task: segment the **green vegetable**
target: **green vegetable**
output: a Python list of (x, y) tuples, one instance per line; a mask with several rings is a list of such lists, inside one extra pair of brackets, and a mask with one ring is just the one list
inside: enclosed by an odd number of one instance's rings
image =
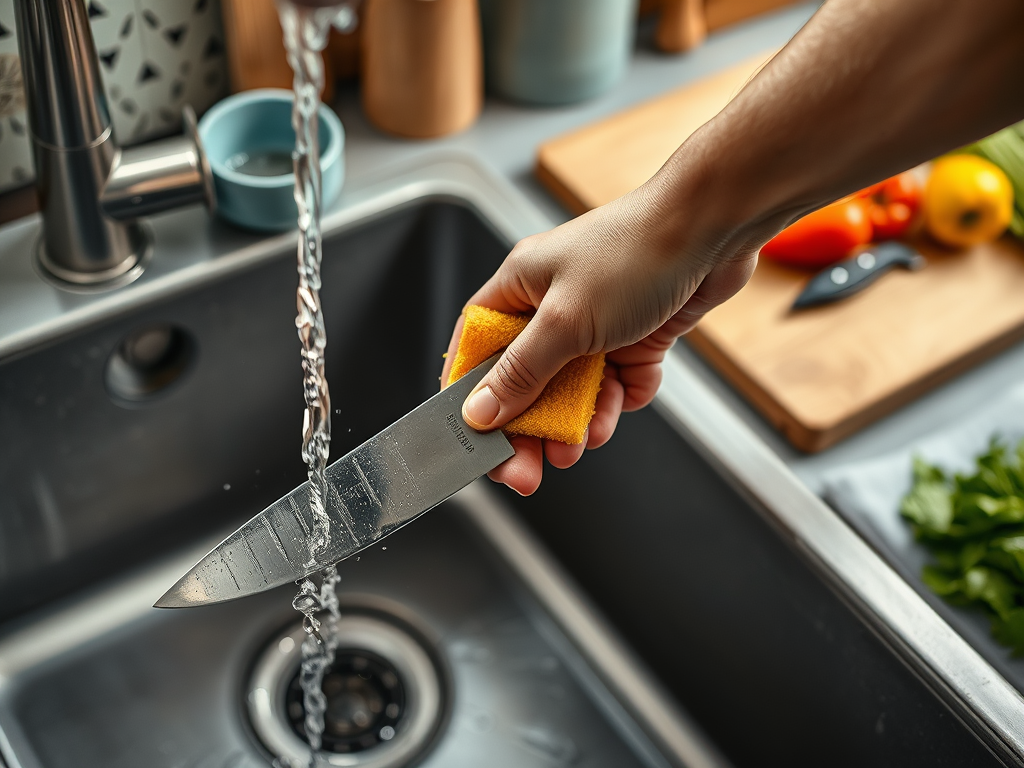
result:
[(1024, 238), (1024, 121), (998, 132), (964, 148), (964, 151), (981, 156), (999, 166), (1009, 178), (1014, 191), (1014, 213), (1010, 225), (1011, 232), (1019, 238)]
[(1015, 655), (1024, 655), (1024, 440), (1013, 451), (994, 438), (987, 452), (977, 458), (975, 473), (949, 476), (939, 468), (918, 459), (914, 460), (913, 487), (901, 502), (901, 513), (912, 524), (916, 536), (933, 554), (933, 563), (925, 567), (922, 577), (927, 587), (953, 604), (979, 607), (991, 617), (993, 635), (999, 642), (1012, 647)]

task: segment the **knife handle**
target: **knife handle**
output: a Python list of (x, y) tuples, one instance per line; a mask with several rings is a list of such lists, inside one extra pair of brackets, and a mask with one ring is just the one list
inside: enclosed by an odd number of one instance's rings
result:
[[(507, 435), (529, 435), (570, 444), (582, 443), (595, 407), (596, 400), (604, 374), (604, 353), (577, 357), (568, 363), (553, 377), (537, 399), (524, 413), (508, 422), (502, 429)], [(464, 325), (458, 348), (452, 363), (448, 384), (452, 383), (481, 363), (508, 346), (529, 323), (528, 317), (503, 313), (485, 307), (473, 305), (466, 308)]]
[(903, 243), (889, 241), (872, 246), (845, 260), (827, 267), (812, 278), (792, 305), (793, 309), (815, 306), (847, 297), (865, 288), (895, 266), (901, 266), (911, 270), (921, 269), (926, 263), (924, 257)]

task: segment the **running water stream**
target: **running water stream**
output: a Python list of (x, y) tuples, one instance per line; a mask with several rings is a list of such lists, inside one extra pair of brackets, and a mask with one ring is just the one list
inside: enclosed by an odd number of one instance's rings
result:
[[(319, 293), (321, 286), (321, 185), (319, 159), (318, 113), (324, 78), (322, 51), (339, 8), (317, 8), (296, 6), (288, 0), (277, 1), (289, 63), (293, 70), (294, 103), (292, 121), (296, 136), (293, 160), (295, 179), (294, 195), (298, 211), (298, 278), (296, 327), (300, 338), (305, 408), (303, 426), (302, 456), (308, 471), (313, 528), (310, 535), (307, 567), (311, 568), (330, 542), (330, 520), (327, 514), (327, 481), (325, 475), (330, 446), (331, 406), (324, 366), (326, 332)], [(300, 676), (305, 714), (304, 730), (311, 749), (310, 767), (316, 766), (321, 745), (327, 701), (322, 691), (323, 676), (333, 661), (338, 641), (336, 628), (339, 612), (335, 587), (339, 579), (335, 566), (324, 568), (319, 588), (311, 578), (302, 579), (292, 606), (303, 614), (304, 638)], [(327, 610), (322, 624), (316, 613)]]

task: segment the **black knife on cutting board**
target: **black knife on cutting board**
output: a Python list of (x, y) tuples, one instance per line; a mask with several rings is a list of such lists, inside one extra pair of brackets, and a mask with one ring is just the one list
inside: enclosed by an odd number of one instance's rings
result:
[(875, 245), (845, 260), (827, 267), (812, 278), (792, 305), (792, 309), (800, 309), (832, 302), (849, 296), (863, 289), (895, 266), (916, 270), (925, 266), (926, 260), (916, 251), (902, 243), (891, 241)]

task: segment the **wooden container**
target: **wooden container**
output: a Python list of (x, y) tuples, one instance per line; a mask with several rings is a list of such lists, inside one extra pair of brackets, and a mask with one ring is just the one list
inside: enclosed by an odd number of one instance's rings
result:
[(655, 36), (657, 47), (666, 52), (681, 52), (689, 50), (701, 44), (707, 36), (707, 25), (704, 0), (664, 0)]
[(659, 49), (669, 53), (684, 52), (700, 44), (708, 32), (796, 2), (796, 0), (640, 0), (639, 13), (643, 16), (660, 13), (655, 34), (655, 43)]
[[(228, 57), (231, 88), (233, 93), (260, 88), (275, 88), (292, 89), (293, 73), (287, 59), (279, 16), (274, 0), (221, 0)], [(355, 35), (332, 32), (331, 42), (324, 53), (325, 65), (325, 86), (321, 98), (327, 103), (333, 98), (335, 75), (332, 59), (339, 55), (345, 57), (342, 75), (350, 74), (353, 47), (359, 45)]]
[(477, 0), (367, 0), (363, 14), (362, 63), (362, 95), (364, 110), (372, 123), (385, 132), (408, 138), (432, 138), (464, 130), (476, 120), (482, 107), (483, 85), (481, 33)]

